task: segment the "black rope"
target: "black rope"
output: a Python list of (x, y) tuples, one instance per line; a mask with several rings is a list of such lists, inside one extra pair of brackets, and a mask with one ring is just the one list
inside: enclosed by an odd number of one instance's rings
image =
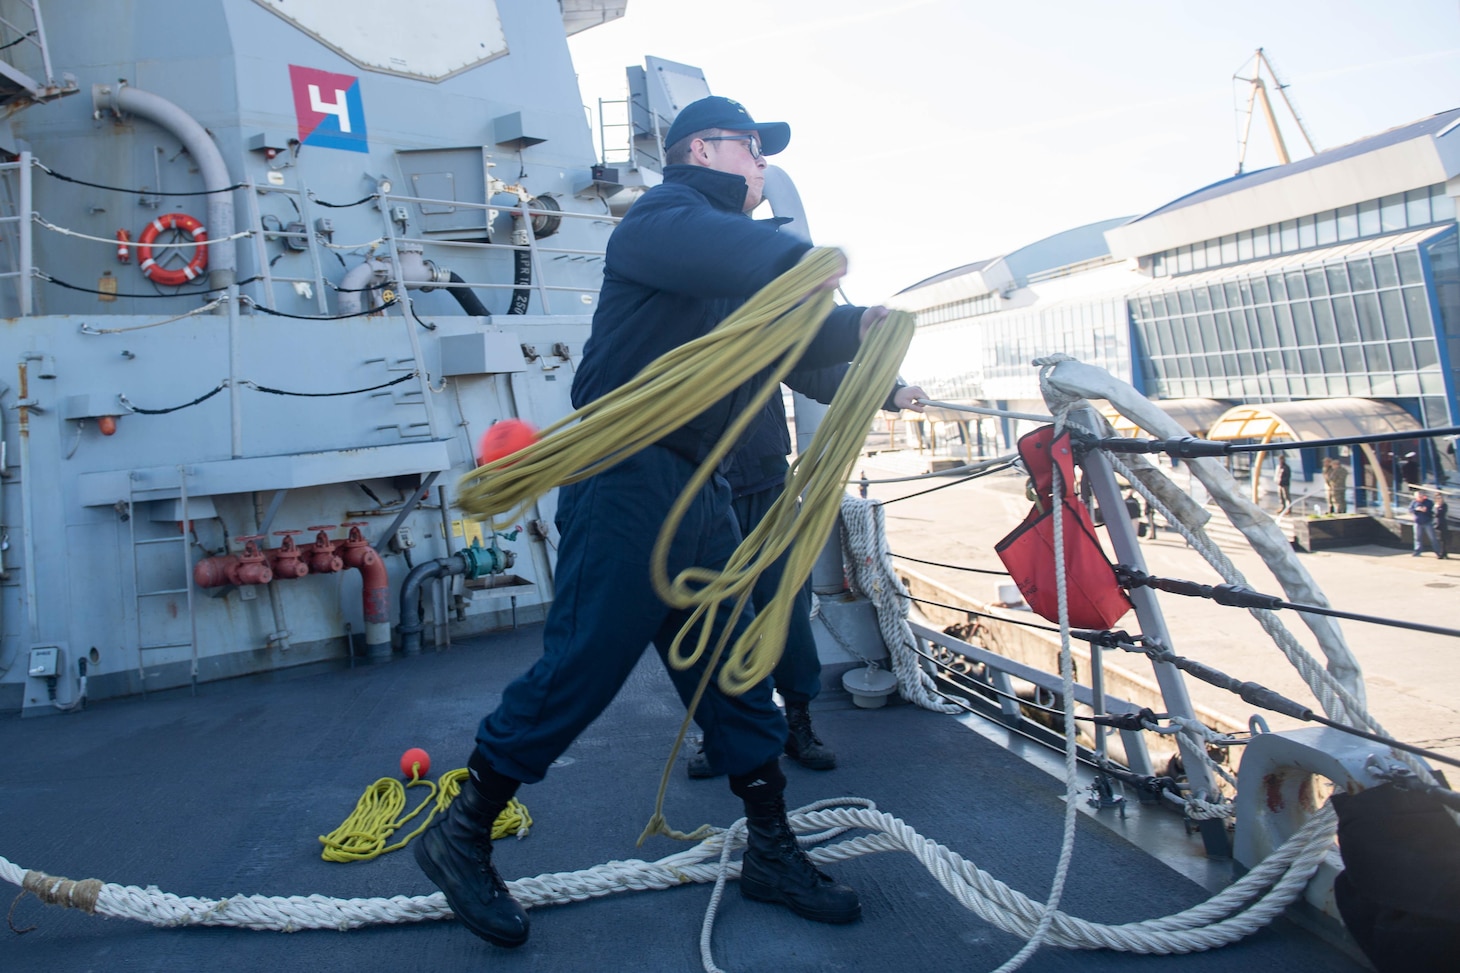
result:
[(174, 412), (197, 405), (211, 398), (228, 386), (227, 380), (221, 382), (212, 390), (187, 403), (177, 406), (159, 409), (148, 409), (134, 406), (129, 403), (125, 403), (131, 412), (147, 415), (160, 415)]
[(990, 467), (981, 471), (963, 476), (958, 479), (948, 483), (944, 483), (931, 488), (888, 500), (880, 501), (884, 506), (889, 504), (923, 495), (953, 486), (959, 485), (995, 472), (1000, 472), (1013, 467), (1013, 462)]
[(372, 387), (335, 392), (302, 392), (281, 390), (263, 386), (246, 380), (243, 384), (258, 391), (272, 394), (302, 397), (335, 397), (375, 391), (393, 386), (417, 377), (417, 373), (413, 371), (396, 379)]
[(1244, 586), (1227, 584), (1205, 585), (1183, 580), (1155, 577), (1125, 565), (1115, 565), (1118, 582), (1127, 588), (1148, 587), (1174, 594), (1209, 599), (1224, 606), (1271, 610), (1283, 609), (1460, 638), (1460, 629), (1342, 611), (1335, 609), (1289, 602), (1275, 596), (1257, 592)]
[[(147, 294), (104, 291), (72, 284), (39, 271), (35, 274), (39, 279), (70, 290), (104, 296), (123, 298), (164, 298), (195, 297), (204, 292), (179, 290), (169, 293), (153, 293)], [(262, 280), (262, 276), (256, 275), (236, 282), (238, 287)], [(213, 287), (213, 291), (220, 290)], [(200, 277), (200, 282), (205, 279)]]
[(892, 557), (927, 565), (969, 572), (995, 575), (1008, 576), (1008, 571), (959, 566), (929, 561), (895, 553), (891, 553)]
[(348, 314), (328, 316), (316, 316), (291, 314), (261, 305), (245, 296), (242, 300), (259, 311), (274, 316), (299, 320), (314, 320), (319, 321), (340, 320), (371, 315), (395, 305), (399, 299), (393, 298), (378, 307)]
[(138, 190), (101, 184), (70, 177), (49, 168), (42, 164), (37, 163), (37, 167), (47, 174), (60, 180), (93, 188), (139, 195), (176, 196), (196, 196), (211, 195), (215, 193), (232, 191), (246, 187), (247, 183), (237, 183), (221, 189), (183, 192), (179, 191), (145, 190)]
[(1283, 451), (1430, 438), (1460, 434), (1460, 425), (1440, 428), (1392, 432), (1358, 436), (1313, 440), (1275, 441), (1263, 443), (1218, 442), (1190, 437), (1171, 439), (1098, 438), (1072, 429), (1072, 436), (1084, 445), (1119, 453), (1164, 453), (1177, 458), (1216, 457), (1237, 453)]
[(309, 197), (312, 203), (329, 208), (348, 208), (360, 205), (371, 201), (380, 198), (380, 194), (377, 193), (368, 195), (350, 203), (341, 204), (328, 202), (317, 198), (312, 195)]

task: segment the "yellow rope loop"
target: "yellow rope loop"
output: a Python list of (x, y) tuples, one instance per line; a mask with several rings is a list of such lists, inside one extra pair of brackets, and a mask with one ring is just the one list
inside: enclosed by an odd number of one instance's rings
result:
[[(708, 334), (665, 353), (629, 382), (544, 429), (535, 444), (464, 475), (458, 490), (460, 508), (498, 527), (507, 527), (517, 512), (553, 488), (586, 479), (664, 437), (698, 415), (767, 368), (781, 361), (787, 371), (815, 335), (815, 328), (830, 307), (831, 293), (820, 288), (842, 270), (844, 258), (833, 248), (812, 249), (796, 267), (779, 277)], [(767, 398), (779, 383), (782, 372), (766, 382), (761, 394)], [(819, 315), (805, 312), (819, 307)]]
[[(689, 481), (663, 523), (650, 562), (651, 577), (657, 594), (668, 604), (692, 612), (668, 652), (671, 664), (685, 669), (710, 656), (665, 768), (654, 816), (639, 841), (654, 833), (686, 838), (663, 822), (662, 808), (669, 774), (694, 712), (734, 633), (732, 624), (723, 626), (712, 650), (709, 644), (722, 610), (738, 616), (750, 598), (757, 577), (789, 549), (787, 568), (774, 599), (736, 641), (718, 677), (721, 690), (738, 696), (771, 672), (782, 653), (792, 604), (836, 521), (844, 486), (877, 408), (885, 401), (912, 336), (913, 316), (896, 311), (868, 336), (806, 453), (791, 468), (782, 498), (732, 556), (724, 571), (692, 568), (668, 577), (668, 549), (695, 497), (808, 348), (833, 305), (829, 284), (844, 270), (843, 256), (834, 249), (813, 249), (796, 267), (779, 277), (708, 334), (663, 354), (631, 381), (543, 430), (536, 443), (464, 475), (458, 490), (460, 508), (500, 529), (547, 490), (588, 478), (677, 429), (752, 379), (762, 377), (760, 386)], [(690, 633), (695, 632), (693, 648), (684, 648)]]
[[(864, 444), (866, 430), (892, 387), (913, 332), (915, 318), (904, 312), (892, 312), (886, 321), (868, 335), (809, 446), (790, 467), (782, 495), (736, 551), (722, 573), (696, 572), (690, 577), (701, 586), (690, 592), (685, 571), (674, 583), (681, 597), (696, 605), (696, 615), (705, 620), (694, 652), (680, 651), (689, 626), (680, 632), (670, 650), (671, 663), (682, 668), (695, 664), (707, 644), (709, 627), (720, 604), (735, 598), (737, 610), (761, 573), (789, 550), (786, 568), (772, 602), (758, 610), (753, 622), (730, 649), (717, 681), (726, 694), (738, 695), (770, 674), (780, 658), (796, 594), (808, 577), (835, 524), (845, 484)], [(660, 547), (667, 545), (666, 535), (675, 522), (671, 519), (660, 536)]]
[[(418, 778), (403, 786), (398, 779), (381, 778), (367, 788), (352, 812), (341, 825), (329, 834), (318, 838), (324, 849), (321, 856), (323, 860), (340, 863), (369, 860), (403, 847), (430, 826), (436, 814), (445, 811), (458, 793), (468, 771), (464, 768), (444, 773), (438, 783)], [(496, 839), (512, 835), (525, 838), (533, 821), (525, 806), (514, 798), (494, 822), (492, 837)], [(419, 785), (429, 788), (427, 795), (414, 810), (402, 817), (401, 813), (405, 806), (405, 788)], [(416, 828), (395, 844), (386, 844), (391, 836), (423, 811), (429, 805), (434, 805)]]

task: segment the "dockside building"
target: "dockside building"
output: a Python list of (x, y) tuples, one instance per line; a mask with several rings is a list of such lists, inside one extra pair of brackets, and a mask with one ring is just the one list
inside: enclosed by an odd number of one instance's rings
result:
[[(1043, 410), (1033, 358), (1059, 351), (1103, 367), (1162, 404), (1194, 434), (1226, 439), (1316, 439), (1359, 431), (1460, 426), (1460, 240), (1457, 236), (1456, 197), (1460, 195), (1460, 108), (1291, 163), (1233, 176), (1137, 216), (1074, 228), (1000, 257), (958, 267), (907, 288), (892, 302), (917, 313), (918, 329), (903, 372), (937, 399), (1026, 411)], [(1455, 479), (1453, 440), (1412, 440), (1373, 449), (1331, 450), (1352, 465), (1357, 503), (1381, 503), (1397, 484)], [(1018, 424), (963, 423), (961, 435), (976, 446), (1008, 448)], [(1300, 471), (1311, 477), (1324, 456), (1305, 450)]]

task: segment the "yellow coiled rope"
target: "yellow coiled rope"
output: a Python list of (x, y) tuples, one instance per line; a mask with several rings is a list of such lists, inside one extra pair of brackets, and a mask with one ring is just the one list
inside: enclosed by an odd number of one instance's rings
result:
[[(664, 437), (765, 370), (764, 382), (687, 484), (661, 529), (650, 562), (655, 590), (668, 605), (693, 611), (671, 646), (668, 661), (677, 668), (690, 668), (708, 653), (707, 665), (664, 770), (654, 815), (639, 842), (654, 833), (701, 841), (705, 828), (686, 834), (667, 828), (661, 811), (673, 762), (701, 698), (734, 630), (726, 624), (712, 649), (709, 642), (721, 610), (736, 617), (750, 599), (757, 577), (785, 552), (791, 551), (776, 595), (734, 643), (718, 677), (721, 690), (736, 696), (769, 675), (781, 657), (793, 604), (836, 520), (844, 486), (864, 443), (872, 418), (889, 394), (913, 333), (913, 315), (895, 311), (867, 336), (808, 449), (791, 465), (782, 496), (735, 552), (723, 572), (691, 567), (670, 580), (667, 568), (668, 549), (694, 498), (799, 360), (832, 308), (830, 284), (846, 266), (839, 251), (819, 247), (757, 294), (710, 333), (662, 355), (628, 383), (547, 428), (533, 445), (472, 471), (461, 480), (458, 502), (462, 509), (498, 527), (506, 525), (518, 511), (556, 486), (581, 481)], [(684, 639), (697, 628), (694, 648), (685, 651)]]
[[(352, 812), (341, 825), (329, 834), (317, 838), (324, 847), (322, 858), (327, 861), (346, 862), (369, 860), (403, 847), (428, 827), (437, 813), (444, 812), (459, 792), (462, 782), (468, 775), (467, 769), (461, 768), (442, 775), (438, 784), (419, 776), (405, 785), (395, 778), (381, 778), (368, 787)], [(498, 839), (510, 835), (525, 836), (533, 822), (526, 808), (514, 798), (494, 822), (492, 837)], [(402, 817), (405, 801), (405, 787), (426, 786), (429, 793), (414, 810)], [(386, 845), (390, 837), (433, 803), (432, 809), (415, 829), (398, 842)]]

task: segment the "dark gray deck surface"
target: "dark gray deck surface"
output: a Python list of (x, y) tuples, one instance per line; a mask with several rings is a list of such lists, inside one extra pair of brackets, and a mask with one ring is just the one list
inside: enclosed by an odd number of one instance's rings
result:
[[(402, 750), (421, 745), (433, 755), (433, 774), (464, 765), (475, 724), (506, 682), (528, 666), (537, 653), (539, 630), (527, 627), (384, 665), (241, 680), (148, 698), (100, 702), (81, 714), (38, 719), (0, 718), (0, 749), (7, 757), (0, 797), (0, 854), (22, 867), (209, 898), (238, 894), (372, 896), (433, 892), (406, 849), (363, 864), (323, 863), (316, 837), (339, 825), (370, 782), (395, 773)], [(531, 942), (518, 951), (495, 950), (452, 921), (290, 934), (224, 929), (166, 929), (45, 906), (28, 896), (13, 908), (12, 925), (37, 927), (23, 936), (0, 928), (0, 971), (61, 971), (574, 971), (699, 970), (698, 933), (711, 886), (696, 885), (534, 910)], [(786, 762), (791, 805), (848, 794), (865, 797), (1042, 902), (1057, 860), (1062, 813), (1062, 786), (955, 721), (905, 705), (867, 712), (832, 698), (818, 703), (817, 726), (842, 759), (839, 770), (817, 774)], [(731, 972), (993, 970), (1021, 944), (962, 909), (910, 855), (879, 853), (831, 869), (862, 892), (864, 920), (849, 927), (819, 926), (727, 890), (715, 931), (716, 961)], [(636, 849), (682, 709), (651, 652), (612, 708), (578, 741), (546, 781), (520, 793), (536, 821), (528, 839), (500, 843), (497, 861), (506, 878), (585, 868), (611, 859), (663, 857), (681, 848), (663, 838)], [(1167, 914), (1204, 899), (1202, 889), (1083, 817), (1063, 907), (1090, 919), (1121, 922)], [(1027, 971), (1359, 971), (1346, 956), (1285, 921), (1221, 951), (1173, 957), (1044, 949), (1024, 967)], [(691, 782), (677, 768), (666, 809), (669, 821), (686, 830), (702, 823), (729, 824), (740, 812), (724, 781)]]

